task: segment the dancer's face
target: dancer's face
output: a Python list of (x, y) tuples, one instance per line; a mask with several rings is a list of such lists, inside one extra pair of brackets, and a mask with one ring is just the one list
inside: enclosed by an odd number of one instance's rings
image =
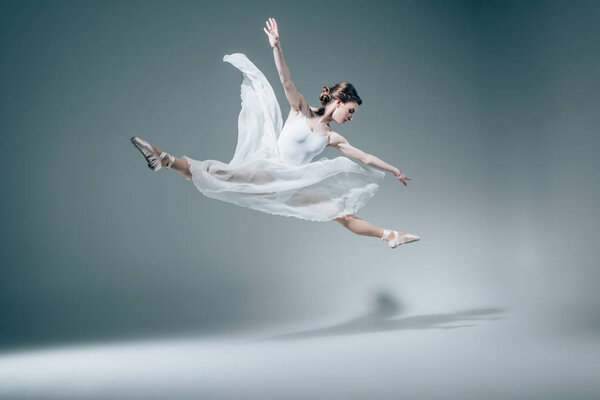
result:
[(344, 103), (339, 100), (335, 100), (335, 108), (332, 117), (334, 121), (340, 125), (348, 121), (352, 120), (354, 115), (357, 111), (359, 106), (356, 102), (352, 102)]

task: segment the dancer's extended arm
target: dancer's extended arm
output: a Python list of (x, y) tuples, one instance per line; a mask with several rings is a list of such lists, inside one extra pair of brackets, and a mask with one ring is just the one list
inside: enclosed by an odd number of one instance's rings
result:
[(330, 132), (328, 146), (337, 148), (342, 154), (355, 159), (367, 165), (392, 173), (407, 187), (407, 181), (412, 179), (406, 176), (397, 168), (387, 163), (375, 156), (367, 153), (351, 145), (348, 140), (338, 133), (334, 132)]
[(291, 106), (294, 110), (304, 112), (308, 107), (304, 98), (297, 90), (291, 78), (291, 73), (287, 64), (284, 58), (279, 38), (278, 27), (274, 18), (270, 18), (266, 23), (268, 30), (263, 28), (269, 39), (270, 44), (273, 50), (274, 58), (281, 82), (284, 88), (286, 96)]

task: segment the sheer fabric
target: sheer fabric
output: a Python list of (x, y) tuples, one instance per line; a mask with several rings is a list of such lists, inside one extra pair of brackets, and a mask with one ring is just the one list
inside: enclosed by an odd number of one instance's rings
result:
[[(243, 73), (241, 92), (242, 107), (238, 120), (238, 140), (234, 155), (229, 163), (213, 160), (198, 161), (185, 156), (181, 157), (189, 162), (194, 185), (207, 197), (229, 202), (263, 212), (315, 221), (328, 221), (347, 214), (356, 213), (378, 189), (378, 182), (383, 179), (384, 173), (371, 167), (359, 164), (345, 157), (339, 157), (332, 159), (322, 158), (317, 161), (309, 161), (326, 147), (302, 146), (302, 141), (297, 141), (300, 150), (308, 153), (294, 158), (286, 157), (291, 141), (277, 140), (282, 130), (282, 118), (280, 108), (272, 88), (262, 72), (243, 54), (238, 53), (224, 56), (223, 61), (231, 63)], [(294, 120), (287, 124), (281, 137), (289, 134), (308, 133), (315, 135), (303, 121)]]

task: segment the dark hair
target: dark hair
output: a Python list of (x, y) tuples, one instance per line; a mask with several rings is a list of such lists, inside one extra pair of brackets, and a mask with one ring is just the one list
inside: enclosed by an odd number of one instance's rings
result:
[(353, 85), (347, 82), (342, 82), (330, 87), (325, 86), (322, 92), (319, 97), (319, 99), (322, 105), (325, 105), (331, 102), (331, 101), (339, 99), (344, 103), (355, 102), (359, 105), (361, 105), (362, 101), (358, 95), (356, 90)]

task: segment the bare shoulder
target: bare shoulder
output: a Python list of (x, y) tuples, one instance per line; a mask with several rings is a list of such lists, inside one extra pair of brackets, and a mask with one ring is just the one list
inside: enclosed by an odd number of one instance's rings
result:
[(329, 137), (328, 141), (327, 146), (332, 147), (336, 147), (344, 143), (348, 143), (347, 139), (340, 134), (334, 131), (329, 132)]

